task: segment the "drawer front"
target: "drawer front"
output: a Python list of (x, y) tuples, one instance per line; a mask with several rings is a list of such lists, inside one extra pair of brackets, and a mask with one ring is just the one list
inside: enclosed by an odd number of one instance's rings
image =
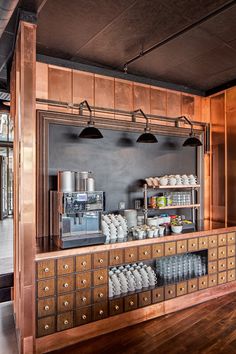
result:
[(230, 269), (234, 269), (235, 267), (235, 257), (231, 257), (227, 259), (227, 268)]
[(106, 269), (98, 269), (100, 270), (95, 270), (93, 273), (93, 282), (94, 286), (97, 286), (105, 284), (108, 282), (108, 270)]
[(218, 273), (218, 282), (219, 286), (221, 284), (223, 284), (227, 282), (227, 272), (225, 271), (226, 272), (222, 272)]
[(38, 317), (42, 317), (52, 315), (55, 313), (55, 298), (53, 297), (49, 297), (51, 298), (42, 299), (37, 301)]
[(125, 263), (129, 263), (136, 262), (138, 259), (138, 248), (136, 247), (129, 247), (124, 250), (124, 257)]
[(149, 245), (145, 246), (140, 246), (138, 250), (138, 256), (139, 260), (144, 260), (151, 259), (152, 256), (151, 251), (151, 246)]
[(74, 323), (73, 318), (73, 313), (71, 310), (70, 312), (62, 313), (64, 314), (59, 314), (57, 317), (57, 331), (60, 331), (68, 329), (73, 327)]
[(218, 261), (218, 270), (219, 272), (226, 271), (227, 269), (227, 259), (222, 259)]
[(219, 234), (218, 237), (218, 246), (225, 246), (227, 243), (227, 235), (225, 234)]
[(192, 293), (198, 290), (198, 279), (192, 279), (188, 280), (188, 293)]
[(156, 303), (164, 301), (164, 287), (162, 287), (152, 290), (152, 303)]
[(93, 302), (96, 303), (102, 302), (106, 300), (107, 300), (108, 294), (107, 289), (107, 285), (105, 286), (101, 286), (93, 289)]
[(189, 239), (188, 242), (188, 251), (192, 252), (193, 251), (197, 251), (198, 249), (198, 238), (192, 238), (194, 239)]
[(37, 278), (40, 279), (51, 277), (53, 277), (55, 274), (55, 260), (44, 260), (46, 261), (41, 261), (37, 262)]
[(228, 250), (228, 257), (232, 257), (235, 256), (235, 245), (230, 245), (226, 248), (228, 248), (227, 252)]
[(183, 253), (187, 252), (187, 240), (183, 240), (181, 241), (177, 241), (177, 254)]
[(65, 257), (67, 258), (62, 258), (57, 260), (57, 273), (58, 275), (62, 275), (66, 274), (73, 273), (75, 269), (74, 264), (74, 258), (72, 257)]
[(109, 252), (109, 265), (113, 266), (122, 264), (123, 263), (124, 263), (123, 249), (114, 249)]
[(235, 232), (231, 232), (233, 233), (228, 233), (227, 236), (227, 243), (228, 245), (235, 244), (236, 236), (235, 237)]
[(176, 243), (174, 242), (168, 242), (166, 243), (165, 244), (165, 256), (175, 255), (176, 253)]
[(217, 239), (217, 235), (212, 235), (214, 236), (209, 236), (208, 240), (209, 240), (208, 244), (209, 248), (213, 248), (217, 247), (218, 244)]
[(217, 273), (217, 261), (211, 261), (213, 262), (209, 262), (208, 265), (208, 272), (209, 274), (213, 274)]
[(86, 306), (88, 307), (83, 307), (79, 309), (76, 310), (76, 325), (78, 326), (86, 324), (92, 321), (92, 307), (90, 306)]
[(124, 299), (124, 311), (126, 312), (132, 310), (137, 309), (138, 305), (137, 294), (133, 294), (133, 295), (126, 296)]
[(87, 306), (91, 304), (91, 289), (84, 289), (86, 290), (81, 290), (77, 292), (76, 293), (76, 307), (80, 307)]
[(55, 317), (53, 316), (49, 316), (51, 317), (45, 317), (37, 321), (37, 336), (39, 337), (51, 334), (55, 332)]
[(74, 290), (75, 288), (75, 279), (74, 275), (68, 275), (66, 276), (59, 276), (57, 279), (57, 291), (60, 295), (60, 293), (70, 292)]
[(91, 268), (91, 255), (89, 254), (85, 255), (81, 255), (76, 257), (76, 272), (80, 272), (88, 270), (92, 269)]
[(227, 252), (226, 246), (221, 246), (223, 247), (219, 247), (218, 250), (218, 258), (221, 259), (225, 258), (227, 255), (226, 251)]
[(208, 254), (208, 260), (210, 261), (217, 260), (217, 248), (211, 248), (213, 249), (209, 249)]
[(213, 274), (215, 275), (209, 275), (208, 280), (208, 286), (211, 287), (216, 286), (217, 284), (217, 274)]
[(152, 245), (152, 257), (155, 258), (159, 258), (164, 256), (164, 244), (160, 243), (161, 244), (156, 244)]
[(227, 280), (228, 282), (233, 281), (235, 280), (236, 276), (235, 269), (231, 269), (233, 270), (229, 270), (227, 273)]
[(38, 281), (37, 285), (37, 289), (38, 297), (41, 298), (39, 297), (53, 296), (55, 292), (55, 280), (54, 278), (52, 279), (42, 280)]
[(93, 320), (95, 321), (108, 317), (108, 303), (106, 302), (102, 302), (104, 303), (98, 303), (93, 306)]
[(165, 300), (171, 299), (176, 297), (176, 286), (174, 285), (169, 285), (165, 287)]
[(187, 282), (182, 282), (178, 283), (176, 287), (177, 289), (177, 296), (181, 296), (187, 294)]
[(208, 238), (207, 236), (205, 237), (200, 237), (199, 240), (199, 250), (206, 249), (208, 248)]
[(89, 288), (91, 287), (91, 272), (82, 272), (84, 273), (80, 273), (76, 274), (76, 289), (80, 289)]
[(138, 305), (139, 307), (143, 307), (151, 304), (152, 301), (151, 296), (151, 291), (144, 291), (146, 292), (139, 293), (138, 296)]
[(108, 252), (98, 252), (100, 253), (95, 253), (93, 256), (93, 265), (95, 269), (99, 268), (103, 268), (108, 266)]
[(60, 312), (70, 311), (73, 310), (74, 306), (74, 293), (71, 294), (61, 295), (60, 294), (57, 298), (57, 311)]
[(109, 315), (111, 316), (123, 313), (124, 310), (123, 305), (123, 299), (118, 299), (116, 300), (111, 300), (109, 303)]
[(199, 277), (199, 290), (202, 290), (207, 288), (208, 286), (208, 277), (206, 276), (201, 276), (203, 277)]

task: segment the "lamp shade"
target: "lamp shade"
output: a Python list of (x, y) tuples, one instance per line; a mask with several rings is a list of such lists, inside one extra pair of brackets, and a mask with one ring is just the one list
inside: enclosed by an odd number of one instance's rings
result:
[(138, 137), (137, 142), (138, 143), (157, 143), (158, 141), (155, 136), (151, 133), (150, 132), (146, 132), (142, 134)]
[(190, 137), (186, 139), (184, 143), (183, 144), (184, 147), (188, 146), (193, 147), (197, 147), (202, 146), (202, 145), (201, 141), (197, 138), (191, 135), (190, 136)]
[(79, 135), (79, 138), (90, 139), (99, 139), (103, 138), (103, 136), (99, 130), (93, 126), (88, 126), (84, 128)]

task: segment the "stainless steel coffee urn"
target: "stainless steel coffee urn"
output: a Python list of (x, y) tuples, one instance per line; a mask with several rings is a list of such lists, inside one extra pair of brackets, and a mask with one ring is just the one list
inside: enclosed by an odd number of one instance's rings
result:
[(81, 172), (76, 172), (75, 175), (75, 190), (78, 192), (83, 191), (87, 191), (91, 192), (95, 191), (95, 181), (93, 177), (92, 176), (92, 172), (83, 171)]
[(71, 193), (75, 191), (75, 172), (71, 171), (58, 171), (58, 191), (60, 192), (67, 193)]

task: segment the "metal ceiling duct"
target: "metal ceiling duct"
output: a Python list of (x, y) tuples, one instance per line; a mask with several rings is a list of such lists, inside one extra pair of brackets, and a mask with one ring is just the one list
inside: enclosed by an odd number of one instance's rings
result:
[(13, 13), (18, 3), (18, 0), (0, 0), (0, 39), (2, 35)]

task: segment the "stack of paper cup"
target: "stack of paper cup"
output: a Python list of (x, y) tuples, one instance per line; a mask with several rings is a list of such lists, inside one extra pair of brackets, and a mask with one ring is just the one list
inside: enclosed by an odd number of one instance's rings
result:
[(128, 209), (124, 210), (124, 215), (127, 220), (128, 229), (129, 228), (137, 226), (137, 210), (133, 209)]

